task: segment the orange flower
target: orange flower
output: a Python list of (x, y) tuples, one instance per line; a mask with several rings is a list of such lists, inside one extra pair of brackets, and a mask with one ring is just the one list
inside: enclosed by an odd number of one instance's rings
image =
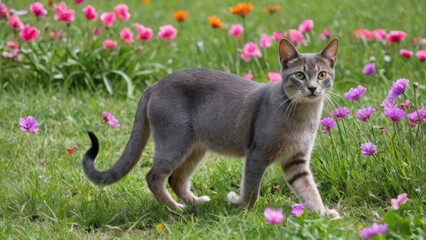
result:
[(141, 1), (143, 5), (147, 5), (150, 4), (150, 0), (141, 0)]
[(277, 5), (269, 5), (265, 7), (264, 10), (265, 13), (273, 14), (277, 12), (281, 11), (281, 7)]
[(179, 10), (175, 12), (174, 12), (173, 16), (176, 21), (181, 22), (185, 21), (188, 17), (188, 12), (180, 10)]
[(240, 3), (234, 6), (235, 7), (230, 7), (229, 9), (231, 12), (233, 14), (242, 16), (243, 18), (250, 13), (253, 8), (253, 4), (251, 3)]
[(223, 24), (220, 19), (216, 16), (212, 16), (208, 18), (209, 24), (212, 26), (210, 27), (217, 28), (223, 28)]
[(55, 3), (53, 2), (55, 1), (51, 0), (46, 1), (48, 2), (48, 5), (53, 5)]

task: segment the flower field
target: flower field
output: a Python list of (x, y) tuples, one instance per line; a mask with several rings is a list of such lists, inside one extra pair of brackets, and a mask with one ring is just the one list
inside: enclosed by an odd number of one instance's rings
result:
[[(114, 238), (137, 239), (338, 239), (420, 239), (426, 237), (426, 173), (426, 32), (423, 14), (426, 9), (426, 2), (419, 0), (400, 2), (382, 1), (380, 5), (371, 5), (370, 1), (291, 1), (247, 2), (223, 1), (195, 1), (189, 5), (186, 1), (111, 1), (69, 0), (18, 1), (6, 0), (0, 2), (0, 239), (56, 238), (75, 239), (107, 239)], [(124, 179), (115, 185), (102, 188), (89, 183), (81, 169), (81, 158), (90, 145), (85, 130), (91, 130), (99, 134), (101, 149), (96, 165), (101, 169), (108, 169), (120, 156), (132, 126), (137, 103), (144, 89), (170, 73), (184, 68), (205, 67), (236, 74), (250, 81), (266, 83), (281, 81), (278, 53), (278, 41), (286, 37), (302, 52), (318, 52), (333, 38), (340, 39), (333, 92), (327, 98), (312, 156), (311, 167), (325, 204), (341, 213), (341, 219), (329, 219), (308, 212), (286, 185), (280, 167), (270, 167), (263, 179), (259, 200), (252, 210), (238, 209), (228, 204), (226, 196), (229, 191), (238, 191), (243, 161), (209, 153), (193, 178), (193, 188), (196, 193), (210, 195), (211, 203), (201, 206), (191, 206), (186, 212), (176, 212), (159, 205), (147, 187), (145, 177), (152, 162), (153, 144), (149, 143), (137, 167)]]

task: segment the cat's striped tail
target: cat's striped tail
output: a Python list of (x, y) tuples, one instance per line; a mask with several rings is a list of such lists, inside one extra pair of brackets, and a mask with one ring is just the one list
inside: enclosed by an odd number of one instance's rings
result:
[(94, 165), (94, 161), (99, 151), (99, 143), (96, 136), (93, 132), (87, 131), (92, 143), (92, 146), (85, 154), (82, 161), (82, 167), (85, 174), (89, 180), (96, 184), (105, 185), (113, 184), (121, 179), (130, 172), (139, 160), (148, 140), (150, 133), (150, 128), (147, 116), (147, 112), (146, 109), (150, 94), (150, 89), (147, 89), (140, 100), (138, 106), (131, 135), (125, 148), (121, 156), (114, 166), (107, 170), (103, 171), (98, 170)]

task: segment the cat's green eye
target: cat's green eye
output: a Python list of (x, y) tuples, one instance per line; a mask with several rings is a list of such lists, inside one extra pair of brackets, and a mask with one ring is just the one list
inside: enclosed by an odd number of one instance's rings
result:
[(300, 72), (296, 72), (295, 75), (296, 78), (300, 80), (306, 79), (305, 78), (305, 77), (304, 73)]
[(325, 79), (325, 78), (327, 75), (328, 74), (324, 71), (320, 72), (318, 75), (318, 79), (321, 80)]

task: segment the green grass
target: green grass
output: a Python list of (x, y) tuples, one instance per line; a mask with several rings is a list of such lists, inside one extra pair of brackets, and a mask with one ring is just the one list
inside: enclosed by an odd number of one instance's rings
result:
[[(426, 5), (422, 0), (397, 3), (389, 0), (374, 4), (369, 1), (319, 1), (293, 2), (270, 1), (283, 7), (282, 13), (270, 16), (262, 13), (263, 5), (255, 3), (255, 8), (245, 21), (246, 40), (257, 41), (261, 34), (294, 28), (306, 18), (312, 18), (315, 23), (311, 44), (300, 47), (302, 52), (319, 51), (326, 43), (316, 39), (323, 28), (329, 28), (341, 40), (336, 75), (334, 101), (328, 102), (323, 117), (329, 116), (331, 110), (339, 106), (348, 106), (352, 115), (331, 130), (331, 135), (318, 134), (312, 159), (312, 169), (325, 204), (338, 210), (343, 218), (336, 221), (306, 213), (301, 219), (290, 216), (291, 206), (299, 201), (285, 184), (281, 170), (275, 166), (269, 168), (263, 180), (260, 199), (252, 210), (238, 209), (228, 203), (225, 197), (229, 191), (238, 191), (243, 163), (240, 159), (233, 159), (213, 154), (208, 155), (193, 179), (193, 188), (196, 194), (210, 195), (211, 204), (190, 207), (188, 211), (181, 213), (174, 212), (158, 204), (146, 185), (145, 176), (152, 162), (153, 146), (150, 142), (136, 168), (120, 182), (112, 186), (102, 188), (92, 185), (84, 176), (79, 162), (90, 144), (85, 130), (93, 130), (99, 137), (101, 149), (95, 164), (101, 169), (107, 169), (119, 158), (131, 130), (138, 98), (146, 87), (173, 71), (189, 67), (208, 67), (241, 75), (251, 71), (259, 82), (267, 82), (266, 72), (279, 70), (276, 45), (263, 52), (265, 58), (247, 63), (240, 60), (238, 49), (242, 48), (244, 40), (236, 41), (228, 36), (227, 29), (219, 30), (208, 27), (206, 18), (211, 15), (217, 15), (228, 25), (242, 21), (239, 17), (230, 15), (227, 8), (237, 2), (231, 1), (199, 1), (189, 4), (182, 1), (171, 1), (166, 4), (154, 1), (148, 6), (142, 6), (138, 0), (130, 2), (132, 16), (131, 23), (138, 22), (150, 27), (156, 32), (159, 26), (172, 22), (178, 29), (178, 36), (170, 48), (160, 41), (149, 42), (141, 52), (133, 46), (121, 46), (115, 51), (107, 52), (98, 50), (104, 35), (89, 46), (77, 29), (86, 27), (82, 18), (76, 19), (72, 46), (68, 42), (55, 44), (45, 40), (31, 44), (22, 43), (24, 56), (38, 58), (21, 63), (0, 59), (0, 239), (57, 239), (109, 239), (113, 238), (138, 239), (358, 239), (359, 227), (368, 227), (371, 223), (396, 222), (387, 237), (395, 239), (418, 239), (426, 235), (426, 220), (424, 192), (426, 188), (425, 162), (426, 150), (425, 125), (410, 129), (407, 120), (394, 124), (384, 116), (380, 105), (393, 81), (401, 77), (410, 78), (410, 86), (398, 102), (410, 99), (413, 105), (409, 112), (424, 106), (426, 67), (416, 59), (406, 60), (397, 55), (400, 48), (419, 49), (408, 40), (412, 37), (426, 37), (423, 14)], [(409, 37), (398, 46), (389, 46), (374, 41), (366, 43), (352, 38), (352, 31), (357, 28), (405, 30)], [(287, 218), (281, 225), (267, 225), (262, 211), (267, 207), (282, 208)], [(18, 118), (33, 115), (41, 123), (38, 134), (29, 134), (19, 131)], [(347, 102), (342, 97), (344, 92), (360, 83), (369, 89), (359, 102)], [(356, 109), (373, 105), (377, 110), (369, 123), (361, 123), (353, 116)], [(403, 192), (409, 193), (410, 201), (396, 212), (390, 206), (390, 199)], [(372, 140), (379, 148), (378, 154), (368, 158), (361, 156), (359, 145)], [(16, 35), (10, 32), (4, 21), (0, 21), (0, 51), (5, 41), (16, 40)], [(120, 129), (111, 129), (102, 119), (102, 111), (111, 112), (120, 120)], [(171, 14), (176, 9), (189, 10), (189, 20), (180, 24), (174, 23)], [(130, 77), (134, 88), (134, 98), (127, 98), (128, 85), (113, 70), (119, 70)], [(361, 72), (363, 66), (370, 61), (376, 61), (379, 73), (366, 77)], [(94, 1), (93, 5), (100, 10), (110, 10), (116, 1), (102, 5), (101, 1)], [(104, 74), (110, 81), (112, 92), (107, 92), (103, 81), (95, 77)], [(18, 9), (26, 8), (30, 1), (5, 2)], [(66, 146), (78, 146), (76, 153), (71, 155), (66, 152)], [(411, 83), (420, 81), (421, 87), (414, 92)], [(43, 51), (55, 52), (47, 62)], [(379, 127), (387, 127), (387, 134), (381, 135)], [(163, 232), (154, 228), (160, 224), (164, 226)], [(86, 77), (95, 84), (85, 82)], [(43, 21), (33, 24), (43, 26)], [(24, 16), (29, 22), (33, 17)], [(200, 41), (204, 47), (197, 47)]]

